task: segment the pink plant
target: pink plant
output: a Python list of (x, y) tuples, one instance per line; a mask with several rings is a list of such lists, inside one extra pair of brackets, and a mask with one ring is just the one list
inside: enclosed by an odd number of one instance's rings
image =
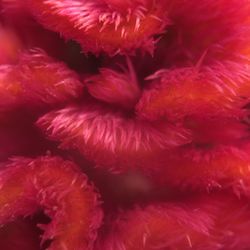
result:
[[(0, 223), (0, 245), (6, 250), (86, 250), (166, 250), (170, 249), (221, 250), (244, 250), (250, 248), (249, 231), (250, 164), (249, 117), (250, 91), (250, 0), (25, 0), (0, 0), (0, 7)], [(9, 240), (2, 235), (11, 235)], [(22, 227), (24, 232), (16, 233)]]

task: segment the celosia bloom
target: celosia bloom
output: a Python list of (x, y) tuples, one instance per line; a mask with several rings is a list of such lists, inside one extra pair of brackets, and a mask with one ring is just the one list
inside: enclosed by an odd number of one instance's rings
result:
[[(128, 250), (178, 249), (215, 250), (244, 250), (250, 248), (248, 233), (250, 226), (250, 140), (249, 126), (250, 88), (250, 0), (0, 0), (0, 223), (5, 226), (0, 230), (0, 245), (7, 250), (17, 249), (34, 250)], [(27, 233), (16, 233), (17, 228), (23, 228)], [(4, 233), (11, 235), (13, 242), (5, 238)], [(89, 178), (98, 189), (88, 182)]]

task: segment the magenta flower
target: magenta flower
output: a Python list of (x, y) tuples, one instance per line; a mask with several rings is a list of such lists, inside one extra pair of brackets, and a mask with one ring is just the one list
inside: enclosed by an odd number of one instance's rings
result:
[(0, 245), (6, 250), (151, 250), (184, 249), (209, 250), (244, 250), (250, 248), (248, 233), (250, 229), (250, 167), (249, 114), (250, 92), (250, 0), (52, 0), (1, 0), (0, 5), (0, 162), (0, 222), (3, 227), (0, 231)]

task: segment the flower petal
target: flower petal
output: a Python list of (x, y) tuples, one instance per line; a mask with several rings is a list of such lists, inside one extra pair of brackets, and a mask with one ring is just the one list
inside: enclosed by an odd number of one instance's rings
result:
[(129, 3), (120, 4), (120, 2), (95, 0), (86, 0), (82, 1), (76, 0), (71, 1), (63, 0), (26, 0), (27, 5), (35, 17), (46, 27), (61, 34), (68, 39), (73, 39), (77, 41), (81, 44), (84, 51), (89, 51), (97, 53), (103, 50), (110, 54), (127, 52), (138, 48), (143, 47), (150, 51), (154, 45), (153, 36), (161, 33), (168, 22), (166, 19), (166, 1), (155, 1), (149, 0), (145, 1), (135, 1), (131, 7)]
[(15, 158), (0, 171), (0, 184), (1, 188), (0, 205), (0, 223), (4, 224), (11, 221), (19, 216), (28, 216), (33, 214), (41, 208), (44, 212), (52, 221), (47, 225), (40, 225), (44, 230), (43, 241), (51, 238), (52, 242), (48, 249), (73, 249), (77, 250), (86, 249), (92, 249), (92, 245), (96, 237), (96, 229), (100, 226), (102, 215), (98, 202), (98, 196), (93, 189), (87, 182), (87, 177), (79, 171), (77, 167), (72, 163), (56, 157), (41, 157), (36, 159), (20, 158)]
[(141, 93), (137, 80), (133, 76), (132, 72), (117, 72), (113, 70), (104, 68), (100, 70), (100, 74), (95, 76), (90, 77), (85, 80), (86, 85), (91, 95), (98, 99), (117, 106), (121, 106), (122, 108), (129, 109), (133, 108), (137, 102), (139, 98)]
[(1, 95), (0, 106), (1, 113), (15, 108), (24, 106), (29, 109), (44, 107), (61, 104), (67, 102), (80, 96), (82, 92), (83, 87), (78, 78), (77, 74), (70, 70), (62, 63), (56, 61), (48, 56), (44, 52), (37, 50), (26, 53), (21, 53), (18, 65), (0, 65), (0, 91)]
[(235, 191), (241, 193), (249, 193), (249, 189), (245, 188), (245, 183), (248, 183), (250, 179), (250, 170), (249, 166), (250, 162), (250, 143), (242, 141), (234, 145), (211, 145), (197, 146), (191, 145), (180, 148), (171, 154), (166, 162), (166, 166), (162, 170), (161, 174), (155, 177), (158, 181), (158, 183), (164, 183), (162, 184), (181, 188), (185, 190), (186, 188), (190, 189), (208, 191), (215, 189), (219, 189), (227, 187), (235, 188)]
[(184, 198), (183, 202), (168, 202), (149, 205), (143, 208), (136, 208), (132, 210), (120, 212), (115, 221), (108, 224), (109, 228), (107, 233), (103, 237), (103, 241), (100, 240), (98, 249), (109, 250), (134, 250), (143, 249), (147, 250), (156, 249), (162, 250), (169, 249), (178, 249), (185, 250), (192, 249), (201, 250), (205, 249), (210, 250), (228, 249), (233, 250), (243, 249), (250, 246), (250, 241), (248, 235), (250, 225), (250, 218), (249, 201), (245, 199), (240, 200), (233, 196), (223, 193), (209, 196), (204, 194), (192, 199)]
[(219, 63), (216, 65), (199, 69), (193, 68), (178, 68), (170, 70), (163, 70), (158, 72), (149, 79), (155, 79), (149, 88), (145, 90), (137, 107), (138, 115), (147, 119), (154, 120), (162, 117), (166, 117), (171, 120), (179, 119), (186, 116), (195, 115), (206, 117), (213, 116), (240, 117), (243, 113), (242, 108), (249, 102), (250, 96), (250, 66), (246, 64), (240, 64), (232, 62), (223, 64)]
[(249, 45), (250, 39), (250, 20), (249, 16), (250, 8), (250, 4), (248, 0), (220, 0), (216, 1), (208, 0), (185, 0), (171, 1), (172, 3), (172, 8), (169, 12), (169, 16), (172, 23), (172, 37), (166, 36), (170, 39), (164, 43), (168, 43), (168, 45), (163, 53), (168, 56), (174, 61), (176, 61), (174, 55), (180, 53), (186, 58), (186, 63), (190, 61), (193, 66), (202, 58), (203, 63), (207, 65), (222, 60), (233, 60), (240, 61), (244, 58), (249, 61), (250, 55), (250, 49)]
[(75, 106), (70, 107), (57, 111), (49, 113), (42, 117), (38, 121), (38, 126), (42, 128), (48, 135), (51, 139), (60, 141), (63, 148), (79, 150), (82, 154), (101, 166), (105, 166), (114, 171), (125, 171), (139, 167), (145, 168), (149, 167), (152, 171), (156, 171), (155, 166), (164, 159), (158, 159), (160, 151), (168, 155), (167, 150), (186, 143), (191, 140), (187, 131), (180, 127), (165, 123), (161, 123), (153, 124), (132, 118), (128, 118), (119, 112), (113, 111), (100, 105), (95, 105), (91, 103), (89, 105)]

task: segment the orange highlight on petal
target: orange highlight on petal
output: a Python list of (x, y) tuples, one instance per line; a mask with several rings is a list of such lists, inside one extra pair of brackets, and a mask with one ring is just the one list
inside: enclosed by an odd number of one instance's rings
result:
[(1, 93), (0, 107), (1, 113), (18, 107), (25, 107), (29, 109), (44, 107), (65, 103), (80, 96), (83, 90), (83, 87), (76, 73), (68, 69), (64, 63), (58, 62), (51, 58), (42, 51), (37, 50), (21, 54), (18, 63), (14, 65), (7, 65), (9, 64), (0, 65), (0, 95)]
[(250, 94), (250, 66), (247, 64), (240, 64), (232, 62), (223, 64), (219, 62), (217, 65), (198, 68), (178, 68), (170, 70), (163, 70), (150, 77), (153, 81), (149, 88), (145, 90), (137, 107), (138, 115), (147, 119), (154, 120), (164, 117), (170, 120), (174, 120), (186, 117), (186, 116), (195, 115), (206, 117), (220, 116), (231, 117), (239, 117), (244, 113), (242, 108), (249, 102)]
[(64, 161), (58, 157), (41, 157), (36, 159), (20, 158), (15, 158), (0, 170), (0, 183), (1, 187), (0, 194), (0, 223), (4, 224), (13, 220), (21, 216), (29, 216), (42, 209), (47, 216), (52, 220), (48, 225), (39, 225), (44, 231), (42, 238), (42, 243), (46, 240), (52, 240), (49, 250), (70, 249), (92, 249), (92, 245), (96, 237), (97, 230), (101, 223), (102, 217), (102, 213), (99, 207), (99, 196), (94, 190), (92, 186), (88, 184), (87, 178), (72, 162)]
[(89, 52), (98, 53), (104, 51), (110, 54), (130, 52), (137, 48), (143, 48), (152, 53), (154, 46), (154, 41), (153, 36), (161, 34), (168, 23), (167, 14), (166, 1), (158, 1), (147, 0), (130, 2), (132, 1), (109, 1), (93, 0), (75, 1), (59, 0), (53, 1), (35, 0), (26, 0), (27, 6), (38, 21), (48, 28), (61, 34), (68, 39), (73, 39), (77, 41), (81, 44), (84, 51)]

